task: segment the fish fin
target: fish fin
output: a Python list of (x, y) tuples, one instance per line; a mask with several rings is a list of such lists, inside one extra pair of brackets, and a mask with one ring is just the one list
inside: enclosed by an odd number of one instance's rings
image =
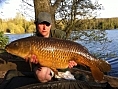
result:
[(51, 68), (52, 71), (57, 75), (58, 75), (58, 70), (55, 68)]
[(107, 72), (111, 70), (111, 66), (107, 61), (98, 59), (98, 60), (95, 61), (97, 66), (100, 70), (100, 71), (105, 72)]
[(97, 81), (101, 81), (105, 78), (104, 77), (103, 71), (102, 73), (98, 67), (92, 67), (90, 68), (93, 76), (96, 82)]

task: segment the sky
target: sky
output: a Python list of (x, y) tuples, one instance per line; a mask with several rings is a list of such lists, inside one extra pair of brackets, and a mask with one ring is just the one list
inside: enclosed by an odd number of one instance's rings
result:
[[(105, 10), (98, 11), (98, 15), (99, 13), (98, 18), (107, 18), (118, 17), (118, 0), (98, 0), (98, 3), (103, 5), (104, 9)], [(2, 12), (4, 13), (0, 14), (0, 18), (4, 18), (2, 19), (9, 18), (14, 18), (16, 16), (16, 12), (19, 10), (16, 10), (20, 8), (19, 4), (20, 4), (22, 0), (9, 0), (9, 3), (8, 4), (4, 4), (4, 2), (1, 6), (0, 4), (0, 13), (2, 9)], [(96, 1), (94, 0), (90, 0), (94, 2)]]
[(19, 2), (20, 4), (21, 0), (11, 0), (7, 1), (8, 3), (7, 4), (3, 3), (0, 5), (0, 13), (2, 11), (4, 13), (0, 14), (0, 19), (2, 16), (3, 20), (5, 18), (10, 18), (11, 17), (12, 18), (16, 16), (17, 9), (21, 8), (19, 6)]
[[(100, 13), (100, 17), (105, 18), (107, 18), (118, 17), (118, 0), (98, 0), (98, 2), (104, 6), (104, 10), (100, 11), (101, 15)], [(96, 0), (91, 0), (94, 1)]]

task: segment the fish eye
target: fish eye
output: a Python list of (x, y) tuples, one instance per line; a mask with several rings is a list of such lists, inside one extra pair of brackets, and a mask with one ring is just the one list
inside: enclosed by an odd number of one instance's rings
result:
[(18, 45), (18, 42), (16, 42), (12, 45), (15, 47), (19, 46)]

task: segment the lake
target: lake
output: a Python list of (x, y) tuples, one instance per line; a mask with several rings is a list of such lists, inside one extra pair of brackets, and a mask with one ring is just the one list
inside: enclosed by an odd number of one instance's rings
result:
[(90, 42), (90, 43), (83, 41), (77, 40), (75, 41), (83, 45), (93, 54), (97, 54), (99, 58), (105, 59), (106, 60), (110, 63), (112, 68), (110, 72), (108, 74), (112, 76), (118, 77), (118, 30), (106, 30), (105, 33), (106, 31), (106, 36), (108, 41), (105, 41), (101, 43), (97, 41), (98, 42)]
[[(87, 48), (90, 52), (90, 53), (95, 54), (97, 54), (98, 57), (108, 61), (111, 65), (112, 68), (110, 72), (107, 73), (112, 76), (118, 77), (118, 30), (116, 29), (112, 30), (105, 30), (107, 39), (109, 40), (107, 41), (105, 41), (101, 43), (97, 41), (98, 42), (93, 41), (95, 42), (90, 41), (92, 42), (88, 42), (90, 43), (80, 40), (82, 41), (78, 40), (80, 39), (76, 40), (76, 42), (81, 44)], [(34, 34), (30, 33), (28, 34), (4, 34), (7, 35), (9, 38), (9, 42), (11, 42), (17, 39), (23, 38), (26, 37), (33, 35)]]

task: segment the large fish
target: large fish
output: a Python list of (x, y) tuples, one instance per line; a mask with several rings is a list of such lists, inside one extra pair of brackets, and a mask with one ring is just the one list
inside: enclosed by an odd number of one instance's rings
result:
[(34, 36), (30, 37), (28, 37), (19, 39), (12, 42), (5, 47), (5, 48), (7, 52), (17, 56), (19, 56), (25, 59), (32, 58), (32, 55), (36, 55), (36, 59), (37, 58), (40, 65), (45, 66), (51, 68), (57, 75), (58, 73), (57, 69), (64, 69), (68, 67), (69, 61), (73, 60), (78, 64), (82, 65), (87, 66), (89, 67), (95, 80), (100, 81), (102, 81), (104, 78), (103, 72), (105, 72), (110, 71), (111, 67), (109, 63), (104, 60), (98, 59), (90, 54), (86, 48), (80, 44), (77, 43), (72, 41), (67, 40), (63, 40), (54, 38), (46, 38)]

